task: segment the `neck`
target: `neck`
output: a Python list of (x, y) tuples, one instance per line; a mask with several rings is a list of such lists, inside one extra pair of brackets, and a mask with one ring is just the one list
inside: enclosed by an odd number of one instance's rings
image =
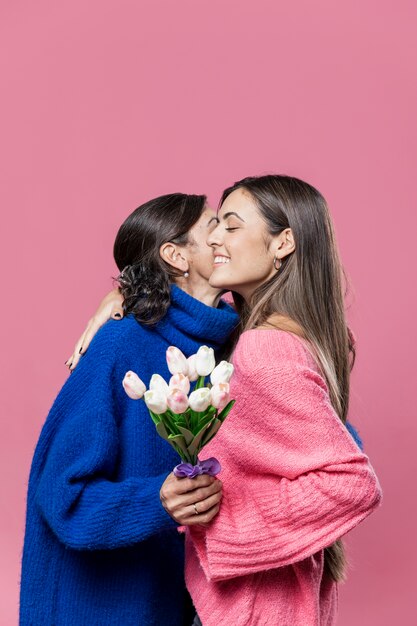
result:
[(223, 291), (212, 287), (208, 284), (207, 280), (203, 279), (197, 280), (190, 277), (187, 278), (179, 277), (175, 282), (177, 286), (189, 295), (199, 301), (208, 306), (216, 308), (218, 304)]
[(283, 330), (295, 334), (299, 336), (304, 337), (305, 334), (301, 326), (296, 322), (290, 318), (284, 315), (277, 313), (272, 313), (258, 328), (262, 329), (275, 328), (279, 330)]

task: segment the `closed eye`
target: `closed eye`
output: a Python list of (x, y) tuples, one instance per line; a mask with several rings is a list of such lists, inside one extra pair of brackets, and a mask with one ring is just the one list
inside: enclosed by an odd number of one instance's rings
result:
[(225, 230), (230, 232), (240, 229), (237, 227), (227, 227), (229, 228), (225, 228)]

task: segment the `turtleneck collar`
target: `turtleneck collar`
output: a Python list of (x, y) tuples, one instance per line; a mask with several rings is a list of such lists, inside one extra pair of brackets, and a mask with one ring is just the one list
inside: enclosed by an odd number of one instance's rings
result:
[(189, 354), (198, 350), (199, 346), (204, 345), (218, 349), (222, 346), (238, 323), (239, 317), (235, 310), (221, 299), (217, 308), (211, 307), (190, 296), (176, 285), (171, 286), (171, 304), (165, 316), (155, 327), (155, 331), (163, 337), (172, 345), (176, 346), (184, 352)]

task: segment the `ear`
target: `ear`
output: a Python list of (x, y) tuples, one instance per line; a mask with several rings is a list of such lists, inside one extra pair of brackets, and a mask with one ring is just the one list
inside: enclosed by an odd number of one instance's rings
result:
[(188, 261), (183, 254), (183, 251), (181, 247), (171, 242), (165, 242), (160, 248), (159, 252), (162, 259), (172, 267), (178, 270), (182, 273), (188, 271), (189, 267)]
[(292, 231), (289, 227), (283, 231), (276, 237), (275, 236), (273, 244), (274, 250), (274, 254), (278, 259), (282, 259), (294, 252), (295, 248), (295, 243)]

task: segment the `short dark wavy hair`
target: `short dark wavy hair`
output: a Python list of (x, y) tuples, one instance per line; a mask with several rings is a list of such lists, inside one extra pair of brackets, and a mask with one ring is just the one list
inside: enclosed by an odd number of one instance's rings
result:
[(171, 283), (181, 274), (162, 259), (159, 252), (161, 245), (168, 242), (184, 245), (189, 242), (189, 231), (200, 218), (206, 205), (206, 195), (190, 195), (179, 193), (174, 193), (155, 198), (138, 207), (122, 224), (116, 236), (113, 253), (115, 261), (121, 273), (117, 278), (124, 301), (123, 307), (125, 314), (133, 313), (138, 322), (148, 325), (155, 324), (164, 317), (170, 304)]

